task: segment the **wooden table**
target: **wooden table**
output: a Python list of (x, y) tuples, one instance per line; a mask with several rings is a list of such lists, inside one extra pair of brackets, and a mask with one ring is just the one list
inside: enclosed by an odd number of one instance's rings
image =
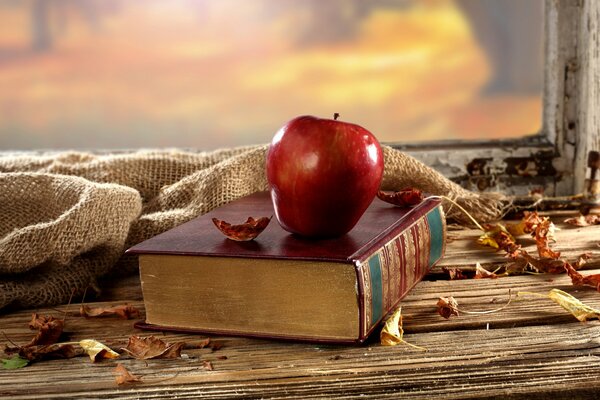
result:
[[(427, 348), (425, 352), (407, 346), (381, 347), (376, 336), (364, 346), (332, 346), (225, 337), (210, 337), (224, 346), (215, 351), (210, 348), (184, 350), (184, 358), (173, 360), (155, 360), (141, 361), (126, 357), (94, 363), (86, 357), (38, 362), (17, 370), (0, 370), (0, 398), (21, 399), (64, 398), (186, 398), (197, 397), (215, 399), (236, 398), (425, 398), (471, 398), (492, 397), (555, 398), (600, 397), (600, 321), (581, 323), (550, 300), (538, 298), (514, 301), (503, 311), (485, 315), (462, 315), (445, 320), (436, 313), (436, 302), (440, 296), (454, 296), (462, 309), (483, 311), (496, 308), (507, 302), (509, 289), (515, 294), (519, 291), (546, 293), (552, 288), (560, 288), (571, 293), (590, 305), (600, 308), (600, 294), (594, 288), (573, 286), (566, 275), (530, 275), (478, 280), (446, 280), (438, 267), (403, 300), (405, 339), (409, 342)], [(77, 304), (68, 307), (66, 329), (72, 341), (93, 337), (114, 348), (124, 347), (130, 335), (144, 333), (133, 329), (133, 321), (110, 318), (86, 319), (77, 316)], [(444, 266), (472, 266), (478, 261), (484, 264), (505, 262), (501, 255), (475, 244), (476, 231), (450, 231)], [(592, 251), (594, 256), (585, 273), (597, 273), (600, 265), (600, 226), (581, 228), (565, 228), (557, 233), (557, 243), (553, 246), (571, 261), (584, 251)], [(129, 303), (144, 310), (138, 278), (131, 277), (112, 284), (99, 301), (90, 305)], [(0, 328), (13, 342), (26, 343), (34, 336), (27, 326), (33, 309), (0, 316)], [(114, 370), (117, 362), (144, 379), (142, 383), (117, 387)], [(169, 341), (199, 341), (201, 336), (166, 334), (160, 336)], [(36, 310), (40, 313), (61, 316), (66, 306)], [(204, 361), (211, 361), (213, 370), (206, 369)]]

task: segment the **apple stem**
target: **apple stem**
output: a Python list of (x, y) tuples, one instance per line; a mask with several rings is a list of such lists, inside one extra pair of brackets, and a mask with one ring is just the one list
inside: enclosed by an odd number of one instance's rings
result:
[(334, 117), (334, 120), (337, 120), (339, 118), (340, 114), (336, 112), (333, 117)]

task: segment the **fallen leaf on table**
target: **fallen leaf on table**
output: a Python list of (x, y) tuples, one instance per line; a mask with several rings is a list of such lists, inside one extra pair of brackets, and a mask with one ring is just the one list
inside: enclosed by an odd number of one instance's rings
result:
[(532, 235), (536, 243), (538, 253), (541, 258), (551, 258), (558, 259), (560, 256), (560, 252), (556, 252), (549, 248), (549, 240), (553, 240), (554, 236), (554, 232), (556, 228), (549, 218), (545, 217), (536, 227)]
[(211, 349), (213, 352), (216, 351), (220, 350), (224, 345), (223, 342), (217, 341), (211, 342), (211, 346), (210, 344)]
[(497, 276), (496, 273), (488, 271), (481, 266), (479, 262), (477, 262), (476, 265), (476, 270), (475, 274), (474, 279), (494, 279), (498, 278), (498, 274)]
[(437, 304), (437, 308), (438, 314), (442, 316), (443, 318), (448, 319), (453, 315), (455, 316), (459, 316), (458, 304), (454, 297), (450, 296), (451, 297), (440, 297)]
[(117, 385), (122, 385), (142, 382), (142, 379), (130, 373), (122, 364), (118, 363), (114, 370), (116, 375), (115, 380)]
[(33, 330), (38, 330), (36, 336), (25, 346), (46, 345), (58, 342), (61, 335), (62, 335), (64, 327), (64, 320), (57, 319), (51, 316), (40, 316), (36, 313), (33, 313), (31, 322), (29, 324), (29, 328)]
[(3, 369), (17, 369), (22, 368), (28, 365), (29, 364), (29, 360), (25, 358), (23, 358), (18, 355), (14, 355), (14, 356), (8, 359), (1, 359)]
[(386, 346), (394, 346), (400, 344), (405, 344), (409, 346), (413, 347), (417, 349), (426, 351), (426, 349), (422, 347), (411, 344), (407, 342), (403, 339), (403, 330), (402, 323), (401, 306), (387, 319), (384, 326), (381, 331), (380, 336), (380, 341), (381, 345)]
[(185, 342), (179, 342), (171, 344), (153, 336), (146, 337), (130, 336), (127, 347), (122, 349), (136, 359), (177, 358), (181, 357), (181, 349), (185, 346)]
[(235, 241), (247, 241), (252, 240), (258, 236), (268, 225), (272, 217), (263, 217), (256, 219), (249, 216), (245, 223), (237, 225), (233, 225), (224, 221), (222, 221), (216, 218), (212, 218), (214, 225), (228, 238)]
[(594, 214), (589, 214), (585, 216), (584, 215), (580, 215), (576, 217), (569, 218), (564, 220), (565, 223), (575, 226), (581, 227), (585, 227), (595, 225), (600, 225), (600, 215)]
[(470, 270), (463, 270), (459, 268), (452, 268), (442, 267), (442, 271), (444, 272), (448, 275), (448, 279), (451, 280), (455, 280), (472, 279), (474, 276), (474, 271)]
[(596, 309), (585, 304), (573, 296), (559, 289), (552, 289), (547, 295), (531, 292), (519, 292), (517, 296), (526, 295), (533, 295), (539, 297), (544, 297), (548, 298), (556, 303), (572, 314), (577, 319), (582, 322), (596, 318), (600, 319), (600, 310)]
[(445, 297), (439, 297), (437, 304), (437, 310), (440, 315), (446, 319), (449, 319), (452, 315), (459, 316), (460, 313), (476, 315), (481, 315), (495, 313), (503, 310), (508, 307), (511, 303), (512, 299), (511, 291), (509, 288), (508, 295), (508, 300), (505, 304), (498, 308), (489, 310), (479, 311), (467, 311), (459, 309), (457, 300), (453, 296)]
[(420, 190), (413, 188), (405, 188), (405, 189), (391, 193), (386, 192), (381, 190), (377, 192), (377, 197), (382, 200), (388, 203), (401, 207), (410, 207), (418, 204), (422, 202), (424, 198), (423, 194)]
[(105, 345), (95, 340), (91, 339), (86, 339), (79, 342), (79, 344), (89, 356), (92, 362), (95, 362), (101, 359), (111, 359), (118, 358), (120, 355)]
[(564, 267), (572, 281), (572, 284), (578, 286), (589, 286), (593, 287), (600, 292), (600, 274), (583, 275), (577, 271), (572, 265), (566, 262)]
[(527, 253), (524, 249), (520, 251), (520, 256), (531, 268), (537, 272), (542, 273), (560, 274), (564, 272), (564, 267), (565, 261), (553, 258), (545, 257), (540, 258), (536, 258)]
[(57, 343), (49, 345), (33, 346), (23, 347), (18, 350), (18, 355), (31, 361), (37, 361), (43, 359), (70, 358), (85, 354), (83, 350), (77, 348), (70, 343)]
[(484, 226), (485, 232), (478, 238), (477, 242), (482, 245), (505, 251), (508, 253), (512, 253), (521, 248), (521, 246), (517, 244), (514, 238), (502, 224), (494, 224), (492, 225), (488, 224)]
[(110, 307), (93, 307), (82, 305), (80, 308), (80, 315), (87, 318), (94, 317), (98, 317), (117, 316), (123, 319), (129, 319), (140, 316), (139, 310), (133, 306), (129, 305), (121, 305)]

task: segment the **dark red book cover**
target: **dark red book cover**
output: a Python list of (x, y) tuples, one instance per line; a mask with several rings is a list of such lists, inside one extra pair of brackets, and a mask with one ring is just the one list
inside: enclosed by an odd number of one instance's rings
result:
[[(157, 254), (191, 256), (203, 256), (316, 261), (352, 264), (356, 271), (357, 300), (359, 307), (359, 330), (353, 342), (363, 342), (380, 322), (443, 255), (445, 248), (445, 221), (439, 198), (430, 198), (411, 208), (399, 208), (375, 198), (357, 224), (349, 233), (337, 238), (316, 240), (303, 238), (283, 230), (274, 217), (274, 210), (268, 192), (260, 192), (234, 201), (132, 247), (127, 252), (131, 254)], [(273, 216), (272, 221), (256, 239), (248, 242), (239, 242), (228, 239), (212, 223), (212, 217), (234, 224), (244, 223), (248, 217), (266, 217)], [(295, 339), (315, 341), (331, 341), (317, 337), (288, 337), (274, 334), (248, 335), (284, 339)], [(145, 329), (186, 331), (203, 331), (196, 329), (172, 328), (141, 323), (136, 326)], [(246, 335), (241, 331), (230, 332), (226, 330), (212, 333), (238, 335)]]

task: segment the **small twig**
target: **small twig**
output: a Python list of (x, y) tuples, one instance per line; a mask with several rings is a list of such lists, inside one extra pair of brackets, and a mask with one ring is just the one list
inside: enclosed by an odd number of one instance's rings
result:
[(548, 298), (548, 296), (543, 294), (532, 292), (526, 291), (522, 291), (517, 293), (517, 297), (519, 297), (522, 295), (531, 295), (537, 297)]
[(508, 302), (502, 306), (496, 309), (484, 311), (466, 311), (462, 309), (458, 309), (458, 311), (463, 313), (465, 314), (469, 314), (480, 315), (493, 313), (498, 312), (506, 308), (511, 304), (512, 299), (511, 292), (510, 288), (508, 293), (509, 297)]
[(18, 345), (10, 339), (4, 331), (2, 331), (2, 333), (8, 342), (14, 346), (15, 347), (20, 348), (22, 347)]
[(465, 209), (449, 197), (441, 195), (435, 195), (425, 198), (424, 200), (433, 198), (437, 198), (445, 200), (456, 206), (458, 208), (474, 223), (477, 228), (484, 232), (485, 232), (485, 230), (477, 220)]

